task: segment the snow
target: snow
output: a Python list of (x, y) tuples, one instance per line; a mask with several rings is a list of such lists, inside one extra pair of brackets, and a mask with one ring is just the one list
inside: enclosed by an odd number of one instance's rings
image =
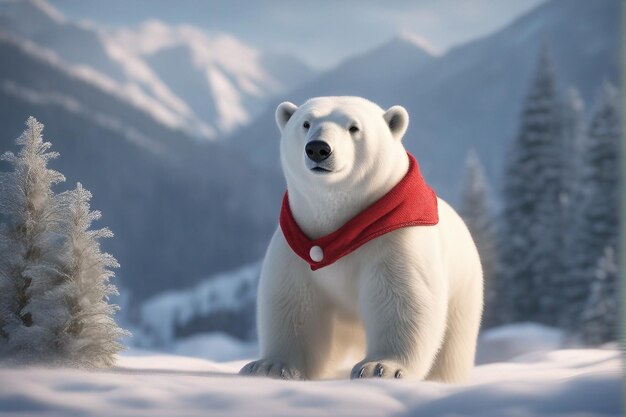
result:
[(52, 91), (38, 91), (18, 84), (10, 80), (5, 80), (0, 83), (0, 91), (12, 96), (17, 97), (29, 103), (39, 105), (51, 105), (61, 107), (70, 113), (89, 120), (98, 125), (110, 130), (118, 132), (131, 142), (152, 152), (159, 153), (163, 152), (160, 145), (152, 139), (146, 136), (132, 126), (129, 126), (113, 116), (87, 109), (76, 100), (71, 97)]
[[(523, 417), (620, 416), (622, 369), (621, 353), (615, 343), (596, 349), (561, 349), (564, 342), (562, 331), (532, 323), (521, 323), (487, 330), (482, 334), (478, 352), (490, 363), (476, 366), (467, 384), (450, 385), (431, 382), (399, 380), (367, 380), (351, 381), (346, 378), (299, 382), (237, 376), (238, 370), (258, 354), (254, 343), (243, 343), (223, 334), (201, 334), (177, 341), (170, 349), (177, 354), (131, 349), (120, 356), (116, 368), (99, 372), (57, 368), (0, 368), (0, 415), (57, 416), (221, 416), (375, 416), (388, 415), (411, 416)], [(518, 354), (505, 362), (496, 362), (498, 345), (509, 355)]]
[[(268, 53), (246, 44), (233, 35), (219, 32), (209, 34), (197, 27), (187, 24), (171, 25), (152, 19), (145, 22), (138, 27), (113, 29), (91, 22), (78, 21), (65, 17), (44, 0), (0, 1), (0, 25), (3, 29), (0, 39), (10, 35), (23, 43), (29, 41), (34, 46), (29, 48), (31, 54), (37, 53), (72, 75), (132, 104), (163, 125), (181, 131), (198, 140), (214, 140), (245, 123), (258, 114), (267, 102), (277, 94), (286, 91), (310, 75), (311, 70), (302, 63), (276, 71)], [(166, 53), (178, 48), (184, 49), (189, 57), (181, 60), (179, 55)], [(180, 79), (180, 68), (193, 76)]]
[[(520, 323), (487, 330), (481, 336), (479, 352), (488, 364), (476, 365), (467, 384), (451, 385), (432, 382), (400, 380), (347, 380), (348, 368), (343, 371), (344, 376), (330, 380), (297, 382), (238, 376), (238, 371), (247, 361), (259, 356), (255, 343), (244, 343), (224, 334), (200, 334), (176, 341), (171, 347), (173, 354), (132, 348), (119, 357), (116, 367), (106, 371), (87, 371), (63, 368), (0, 368), (0, 415), (57, 416), (218, 416), (378, 416), (385, 415), (494, 417), (620, 416), (622, 371), (621, 353), (615, 343), (596, 349), (561, 349), (564, 339), (561, 331), (532, 323)], [(498, 346), (508, 355), (517, 354), (506, 362), (498, 362)], [(255, 267), (243, 268), (253, 274)]]
[(107, 372), (91, 372), (67, 369), (3, 369), (0, 373), (0, 415), (57, 416), (214, 416), (311, 416), (315, 415), (354, 416), (404, 415), (411, 416), (551, 416), (618, 416), (620, 404), (621, 363), (619, 350), (590, 349), (586, 350), (561, 350), (531, 355), (510, 363), (497, 363), (475, 367), (470, 383), (463, 385), (447, 385), (438, 383), (394, 380), (339, 380), (298, 382), (236, 376), (243, 361), (220, 363), (199, 359), (133, 350), (120, 357), (117, 367)]
[(216, 102), (217, 110), (220, 116), (220, 128), (224, 131), (230, 131), (236, 126), (245, 124), (248, 120), (248, 115), (241, 102), (241, 99), (237, 90), (223, 73), (216, 67), (209, 67), (206, 72), (207, 79), (208, 83), (212, 85), (217, 97), (221, 97)]
[[(155, 120), (165, 126), (187, 132), (186, 122), (175, 110), (171, 110), (168, 104), (147, 94), (136, 84), (130, 83), (125, 85), (121, 85), (105, 74), (89, 66), (69, 63), (62, 59), (53, 50), (42, 47), (31, 41), (19, 38), (7, 33), (0, 31), (0, 41), (13, 44), (32, 57), (48, 64), (58, 70), (80, 81), (87, 83), (96, 88), (121, 100), (129, 103), (143, 111)], [(193, 127), (202, 131), (211, 132), (209, 127), (197, 121), (192, 122), (199, 125)], [(88, 108), (91, 103), (80, 103), (80, 108)], [(158, 90), (158, 85), (150, 88)], [(44, 95), (46, 91), (38, 93)], [(191, 111), (186, 108), (187, 113)], [(124, 61), (129, 61), (125, 57)]]
[[(125, 28), (110, 32), (106, 36), (109, 50), (116, 50), (116, 56), (129, 56), (136, 62), (132, 68), (124, 63), (129, 61), (125, 58), (120, 62), (125, 65), (128, 76), (134, 76), (133, 68), (142, 69), (142, 73), (150, 71), (150, 79), (143, 77), (155, 94), (160, 92), (154, 87), (159, 80), (153, 73), (158, 71), (166, 83), (180, 65), (188, 66), (190, 70), (204, 74), (205, 81), (195, 89), (194, 94), (198, 94), (197, 88), (211, 98), (217, 108), (215, 116), (211, 123), (223, 132), (228, 132), (248, 122), (251, 116), (255, 113), (251, 98), (263, 102), (269, 97), (288, 88), (280, 80), (269, 74), (263, 64), (264, 53), (243, 43), (233, 36), (225, 33), (216, 33), (209, 35), (199, 28), (189, 24), (169, 25), (153, 18), (136, 28)], [(167, 65), (162, 64), (144, 69), (139, 67), (158, 54), (176, 48), (182, 48), (188, 52), (189, 59), (184, 62), (171, 62)], [(158, 98), (171, 102), (173, 98), (192, 101), (182, 90), (177, 98), (168, 90), (162, 89)], [(207, 113), (206, 105), (191, 109), (199, 114)], [(210, 129), (209, 125), (201, 125), (206, 129)]]
[(186, 338), (178, 339), (174, 344), (171, 353), (184, 356), (197, 357), (220, 362), (229, 361), (242, 360), (258, 356), (258, 345), (254, 342), (243, 342), (236, 339), (229, 335), (219, 332), (197, 334)]
[(477, 352), (476, 363), (480, 364), (492, 362), (499, 362), (509, 360), (529, 352), (543, 352), (558, 349), (564, 347), (565, 337), (562, 330), (531, 322), (502, 326), (491, 329), (482, 333), (479, 339)]
[(235, 77), (249, 77), (261, 82), (266, 82), (269, 77), (265, 72), (259, 62), (261, 52), (241, 42), (231, 35), (224, 33), (217, 33), (210, 35), (199, 28), (189, 24), (169, 25), (156, 19), (150, 19), (135, 29), (125, 28), (112, 32), (111, 36), (117, 40), (119, 45), (124, 45), (129, 52), (142, 56), (153, 54), (161, 50), (171, 48), (178, 45), (183, 45), (189, 48), (193, 57), (193, 64), (200, 68), (207, 68), (216, 64), (220, 67), (233, 72)]

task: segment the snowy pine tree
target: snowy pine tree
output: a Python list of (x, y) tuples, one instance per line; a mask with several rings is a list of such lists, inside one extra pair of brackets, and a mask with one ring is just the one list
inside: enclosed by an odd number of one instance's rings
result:
[(579, 250), (579, 232), (576, 227), (581, 213), (581, 206), (580, 202), (585, 200), (586, 187), (580, 186), (584, 183), (585, 169), (583, 161), (584, 154), (588, 145), (588, 140), (584, 118), (584, 104), (576, 90), (570, 89), (564, 103), (563, 116), (564, 159), (566, 163), (564, 167), (563, 214), (565, 227), (563, 239), (563, 263), (565, 278), (559, 289), (564, 307), (564, 314), (560, 315), (560, 327), (569, 328), (580, 318), (580, 305), (577, 313), (572, 317), (570, 313), (570, 307), (571, 297), (576, 298), (576, 294), (580, 294), (581, 289), (587, 290), (589, 283), (589, 279), (576, 273), (576, 257)]
[[(585, 130), (584, 115), (584, 104), (577, 90), (570, 88), (563, 104), (563, 123), (562, 127), (564, 168), (563, 173), (562, 207), (564, 220), (562, 262), (564, 270), (563, 280), (558, 290), (562, 295), (564, 300), (568, 299), (567, 294), (575, 285), (572, 278), (572, 273), (575, 267), (573, 261), (576, 255), (576, 231), (573, 226), (579, 217), (580, 201), (584, 200), (583, 188), (578, 185), (582, 183), (583, 175), (583, 165), (582, 160), (587, 139)], [(561, 314), (561, 325), (568, 320), (568, 314)]]
[(119, 266), (116, 260), (111, 255), (101, 252), (99, 239), (113, 237), (112, 232), (106, 228), (90, 230), (93, 221), (98, 220), (101, 216), (100, 211), (90, 211), (91, 194), (78, 183), (76, 189), (63, 194), (66, 206), (67, 214), (65, 233), (67, 237), (64, 249), (63, 268), (69, 282), (70, 288), (67, 299), (70, 316), (61, 339), (65, 356), (79, 366), (98, 367), (111, 366), (114, 362), (114, 355), (123, 348), (117, 339), (130, 334), (118, 327), (113, 317), (118, 307), (108, 303), (109, 296), (118, 294), (116, 287), (109, 281), (114, 275), (111, 269)]
[(576, 185), (582, 176), (580, 170), (582, 163), (583, 147), (585, 143), (586, 134), (585, 129), (584, 113), (585, 109), (584, 103), (578, 91), (574, 88), (570, 88), (567, 93), (563, 104), (562, 117), (562, 140), (563, 149), (562, 153), (564, 162), (562, 173), (562, 198), (568, 222), (570, 217), (574, 214), (569, 210), (577, 205), (571, 204), (574, 199), (573, 195), (576, 191)]
[(108, 269), (118, 265), (114, 258), (100, 252), (98, 239), (111, 236), (109, 229), (89, 230), (92, 222), (100, 217), (99, 212), (89, 212), (90, 193), (79, 184), (76, 190), (58, 195), (53, 194), (52, 186), (65, 180), (61, 174), (47, 167), (49, 161), (59, 155), (49, 151), (51, 144), (42, 140), (43, 125), (31, 117), (27, 122), (27, 129), (16, 141), (22, 148), (17, 155), (7, 151), (1, 158), (13, 166), (13, 171), (0, 173), (0, 212), (8, 224), (0, 224), (0, 361), (29, 364), (34, 363), (99, 367), (111, 365), (121, 346), (116, 340), (127, 333), (117, 327), (113, 319), (117, 307), (107, 303), (108, 297), (117, 291), (109, 281), (114, 274)]
[(495, 303), (495, 290), (493, 282), (496, 265), (496, 254), (494, 228), (494, 222), (490, 212), (488, 198), (488, 188), (483, 167), (473, 148), (469, 153), (466, 162), (466, 170), (459, 212), (469, 229), (479, 252), (483, 269), (485, 309), (483, 316), (483, 328), (488, 328), (497, 323), (497, 307)]
[(49, 151), (51, 144), (42, 140), (43, 125), (31, 117), (26, 123), (27, 129), (15, 142), (22, 147), (18, 155), (8, 152), (0, 157), (14, 167), (12, 172), (0, 173), (0, 211), (9, 222), (0, 233), (0, 245), (3, 249), (0, 258), (0, 311), (2, 328), (0, 332), (0, 359), (19, 362), (54, 361), (58, 352), (58, 335), (68, 317), (64, 302), (67, 287), (58, 262), (58, 253), (60, 237), (58, 233), (61, 222), (60, 204), (50, 187), (65, 180), (59, 172), (47, 168), (48, 162), (59, 154)]
[(554, 73), (548, 51), (544, 49), (523, 110), (520, 130), (508, 156), (504, 188), (503, 228), (501, 235), (502, 263), (504, 267), (498, 278), (499, 301), (502, 305), (501, 321), (505, 322), (525, 320), (554, 324), (560, 301), (554, 297), (555, 291), (551, 282), (559, 281), (558, 275), (562, 273), (560, 250), (563, 229), (561, 211), (562, 165), (561, 110)]
[[(12, 310), (10, 301), (15, 293), (12, 284), (12, 282), (7, 274), (3, 272), (3, 264), (8, 263), (9, 240), (8, 235), (7, 225), (0, 221), (0, 353), (2, 348), (7, 342), (9, 336), (5, 327), (10, 320)], [(2, 174), (0, 174), (0, 195), (2, 195)]]
[[(574, 246), (572, 253), (570, 272), (570, 283), (564, 293), (565, 302), (569, 309), (565, 326), (572, 331), (576, 331), (579, 320), (587, 302), (591, 285), (596, 279), (598, 260), (605, 256), (607, 248), (615, 252), (618, 246), (620, 194), (619, 177), (619, 156), (620, 126), (618, 94), (614, 87), (607, 83), (603, 86), (599, 102), (594, 111), (587, 138), (583, 147), (581, 177), (577, 185), (580, 189), (575, 193), (576, 199), (573, 203), (577, 205), (576, 218), (572, 223), (573, 234), (571, 238)], [(617, 279), (617, 274), (607, 276), (607, 280)], [(606, 286), (615, 285), (607, 282)]]
[(594, 345), (617, 340), (619, 331), (619, 301), (618, 268), (613, 248), (607, 246), (597, 264), (593, 276), (588, 297), (583, 307), (578, 326), (579, 333), (583, 341), (589, 344)]

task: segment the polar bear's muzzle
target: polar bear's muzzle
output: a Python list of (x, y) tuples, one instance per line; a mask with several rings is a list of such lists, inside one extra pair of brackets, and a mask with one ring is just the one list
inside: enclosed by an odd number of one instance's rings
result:
[(332, 148), (328, 142), (318, 139), (309, 141), (305, 146), (306, 166), (310, 171), (317, 174), (321, 174), (334, 172), (333, 165), (333, 158), (331, 158), (332, 152)]

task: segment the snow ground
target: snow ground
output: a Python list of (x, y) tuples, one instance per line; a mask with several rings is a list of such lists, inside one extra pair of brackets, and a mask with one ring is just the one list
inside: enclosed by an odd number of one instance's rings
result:
[(563, 331), (559, 329), (542, 325), (537, 323), (527, 322), (513, 324), (493, 328), (482, 332), (479, 338), (478, 342), (476, 358), (476, 364), (484, 364), (494, 362), (504, 362), (525, 354), (530, 353), (543, 351), (544, 352), (566, 348), (574, 347), (573, 341), (567, 339)]
[(296, 382), (236, 376), (236, 372), (246, 361), (218, 363), (202, 359), (132, 350), (121, 356), (117, 368), (102, 372), (61, 369), (0, 369), (0, 416), (168, 416), (385, 416), (389, 415), (412, 416), (540, 417), (545, 416), (620, 416), (622, 367), (620, 351), (616, 349), (573, 349), (528, 353), (511, 361), (477, 366), (469, 383), (462, 385), (447, 385), (438, 383), (395, 380), (339, 380)]

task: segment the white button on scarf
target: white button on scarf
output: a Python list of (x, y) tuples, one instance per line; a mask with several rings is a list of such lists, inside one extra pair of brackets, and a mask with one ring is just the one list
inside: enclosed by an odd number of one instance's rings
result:
[(310, 250), (309, 254), (311, 259), (315, 262), (320, 262), (323, 260), (324, 256), (322, 249), (318, 246), (313, 246)]

